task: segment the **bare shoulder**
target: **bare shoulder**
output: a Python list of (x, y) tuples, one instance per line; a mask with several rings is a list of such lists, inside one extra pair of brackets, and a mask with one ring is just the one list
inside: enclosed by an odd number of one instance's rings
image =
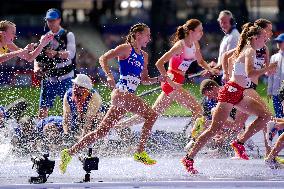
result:
[(148, 53), (146, 51), (142, 50), (141, 49), (142, 53), (142, 56), (143, 54), (144, 58), (148, 58)]
[(120, 50), (124, 51), (122, 50), (128, 51), (126, 50), (131, 50), (131, 48), (132, 48), (130, 44), (125, 43), (120, 45), (118, 45), (115, 49)]
[(256, 54), (256, 52), (252, 47), (248, 47), (245, 51), (245, 55), (248, 55), (246, 56), (251, 55), (252, 55), (252, 56)]

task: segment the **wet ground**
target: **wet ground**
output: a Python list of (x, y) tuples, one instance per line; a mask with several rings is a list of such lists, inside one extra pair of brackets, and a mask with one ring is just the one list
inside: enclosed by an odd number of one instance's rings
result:
[[(180, 162), (185, 153), (181, 150), (169, 150), (164, 153), (158, 154), (151, 154), (157, 161), (157, 165), (148, 166), (134, 161), (131, 154), (115, 156), (104, 156), (100, 157), (99, 169), (91, 172), (91, 183), (76, 183), (83, 180), (85, 173), (82, 167), (82, 163), (75, 156), (68, 168), (67, 173), (63, 175), (58, 172), (58, 158), (55, 158), (56, 164), (53, 172), (48, 179), (47, 183), (43, 185), (29, 185), (28, 182), (29, 177), (37, 175), (35, 170), (31, 169), (32, 163), (29, 157), (21, 158), (12, 157), (4, 154), (5, 150), (3, 145), (1, 150), (0, 184), (0, 188), (95, 188), (151, 188), (283, 188), (284, 184), (284, 169), (276, 170), (272, 170), (265, 166), (263, 159), (241, 160), (233, 160), (229, 158), (215, 158), (206, 154), (206, 148), (196, 159), (196, 167), (200, 173), (196, 175), (191, 175), (187, 173)], [(169, 132), (180, 132), (188, 121), (188, 118), (160, 118), (154, 127), (154, 130), (166, 130)], [(253, 139), (263, 152), (262, 138), (262, 134), (257, 134)], [(141, 126), (135, 126), (132, 130), (139, 130)]]

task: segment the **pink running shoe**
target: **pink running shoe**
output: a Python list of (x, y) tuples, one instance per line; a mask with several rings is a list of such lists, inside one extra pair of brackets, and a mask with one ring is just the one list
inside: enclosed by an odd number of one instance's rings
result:
[(181, 161), (184, 166), (189, 173), (192, 174), (198, 174), (198, 172), (195, 168), (194, 170), (193, 163), (194, 165), (194, 160), (192, 159), (190, 159), (186, 157), (184, 157)]
[(238, 156), (242, 159), (249, 160), (249, 158), (247, 154), (246, 155), (246, 151), (244, 145), (240, 144), (235, 140), (231, 143), (231, 145), (237, 155)]

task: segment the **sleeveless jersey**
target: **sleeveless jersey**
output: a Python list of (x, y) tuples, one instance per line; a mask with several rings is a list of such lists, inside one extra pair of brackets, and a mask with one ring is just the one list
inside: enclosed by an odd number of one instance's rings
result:
[(169, 62), (169, 68), (180, 71), (186, 72), (189, 67), (196, 59), (195, 55), (196, 51), (196, 48), (194, 42), (193, 45), (191, 47), (187, 47), (185, 44), (184, 40), (182, 40), (182, 45), (183, 43), (184, 48), (181, 54), (180, 55), (176, 55), (171, 58)]
[(140, 83), (141, 79), (141, 73), (144, 67), (144, 58), (142, 52), (139, 53), (141, 54), (136, 53), (133, 47), (132, 48), (131, 53), (129, 57), (128, 58), (123, 60), (119, 60), (119, 64), (120, 78), (117, 84), (117, 88), (121, 91), (127, 91), (131, 93), (133, 93), (136, 91), (137, 87)]

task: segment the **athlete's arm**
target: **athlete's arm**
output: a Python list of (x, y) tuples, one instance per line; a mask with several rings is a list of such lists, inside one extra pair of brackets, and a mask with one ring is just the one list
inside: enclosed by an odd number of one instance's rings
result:
[(230, 72), (233, 70), (229, 70), (230, 65), (229, 67), (229, 65), (230, 61), (229, 63), (229, 58), (232, 56), (235, 51), (235, 49), (233, 49), (231, 50), (226, 52), (222, 55), (221, 59), (220, 63), (221, 62), (222, 67), (224, 76), (225, 76), (225, 78), (229, 79), (230, 75)]
[(148, 74), (148, 64), (149, 60), (148, 62), (149, 59), (148, 54), (144, 51), (142, 51), (144, 59), (144, 66), (143, 70), (141, 74), (141, 83), (145, 85), (153, 84), (158, 82), (159, 81), (159, 77), (156, 77), (150, 78)]
[(210, 67), (204, 60), (201, 52), (199, 43), (195, 43), (196, 51), (196, 53), (195, 53), (198, 64), (203, 68), (208, 71), (214, 74), (219, 72), (217, 71), (219, 70), (213, 69), (215, 68), (210, 68)]
[(125, 59), (130, 55), (131, 51), (131, 45), (126, 43), (121, 45), (120, 45), (115, 48), (110, 50), (104, 54), (99, 58), (99, 62), (101, 66), (107, 77), (107, 79), (108, 83), (111, 88), (115, 88), (115, 81), (113, 76), (109, 68), (108, 64), (108, 60), (119, 57), (117, 58), (121, 59), (119, 60)]
[(11, 59), (21, 55), (24, 54), (25, 54), (29, 51), (26, 49), (21, 49), (11, 52), (9, 52), (4, 54), (0, 54), (0, 64)]
[(256, 54), (255, 50), (251, 49), (253, 48), (247, 48), (245, 52), (245, 69), (246, 73), (249, 78), (254, 77), (259, 77), (269, 71), (274, 71), (277, 67), (277, 63), (272, 63), (267, 66), (266, 66), (263, 68), (258, 70), (254, 69), (254, 58)]
[(62, 122), (64, 134), (68, 134), (71, 123), (71, 112), (70, 107), (67, 101), (67, 92), (64, 96), (63, 103), (63, 122)]
[[(41, 52), (44, 47), (53, 39), (53, 34), (47, 34), (43, 36), (42, 37), (38, 46), (33, 51), (22, 54), (19, 55), (19, 57), (23, 59), (29, 61), (27, 62), (32, 62)], [(11, 51), (17, 51), (21, 49), (13, 43), (8, 44), (8, 46)], [(30, 43), (28, 46), (27, 44), (28, 49), (32, 46)]]
[(177, 41), (179, 42), (176, 42), (172, 48), (168, 51), (156, 62), (156, 66), (159, 71), (160, 72), (162, 76), (166, 76), (167, 74), (167, 72), (164, 66), (164, 64), (165, 64), (169, 61), (172, 56), (181, 54), (183, 49), (183, 45), (182, 45), (181, 41)]

